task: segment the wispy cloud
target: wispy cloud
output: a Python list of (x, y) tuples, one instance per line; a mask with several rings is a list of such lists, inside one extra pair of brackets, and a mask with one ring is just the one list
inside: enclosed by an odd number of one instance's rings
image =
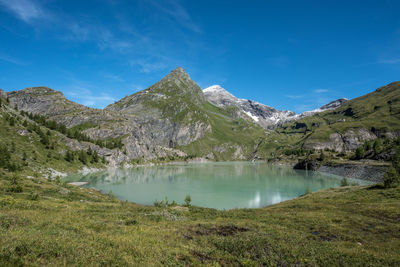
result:
[(21, 60), (4, 54), (0, 53), (0, 59), (1, 61), (5, 61), (19, 66), (26, 66), (29, 64), (26, 62)]
[(86, 22), (81, 22), (69, 21), (64, 24), (64, 26), (67, 30), (67, 33), (60, 38), (67, 41), (82, 42), (94, 42), (100, 50), (109, 49), (115, 51), (122, 52), (131, 49), (134, 45), (132, 41), (130, 41), (116, 37), (108, 28), (98, 25), (94, 23)]
[(299, 99), (304, 97), (304, 95), (285, 95), (285, 97), (292, 99)]
[(399, 64), (400, 62), (400, 58), (394, 58), (392, 59), (387, 59), (378, 61), (377, 64)]
[(108, 73), (104, 73), (106, 74), (102, 74), (104, 75), (102, 76), (110, 81), (115, 82), (125, 82), (125, 78), (124, 80), (121, 76), (113, 74)]
[(149, 63), (151, 62), (146, 62), (142, 60), (137, 60), (139, 61), (132, 60), (130, 63), (131, 66), (138, 66), (140, 71), (144, 73), (150, 73), (152, 72), (166, 69), (167, 65), (165, 63), (159, 62)]
[(29, 23), (36, 19), (41, 19), (47, 15), (48, 15), (44, 8), (36, 1), (30, 0), (0, 0), (0, 4), (6, 8), (20, 19), (28, 23)]
[(191, 17), (187, 11), (180, 2), (179, 0), (175, 0), (161, 1), (149, 0), (151, 1), (147, 1), (150, 3), (160, 11), (179, 25), (180, 25), (194, 32), (201, 33), (202, 31), (200, 27), (196, 24), (193, 21)]
[(102, 93), (94, 95), (91, 90), (88, 89), (83, 87), (77, 86), (70, 86), (64, 94), (73, 100), (77, 101), (82, 104), (89, 107), (103, 108), (109, 104), (116, 101), (116, 99), (106, 93)]
[(327, 89), (316, 89), (312, 91), (315, 93), (319, 93), (317, 94), (322, 93), (326, 93), (330, 91)]
[(374, 62), (369, 62), (356, 65), (354, 66), (357, 67), (362, 67), (366, 66), (382, 64), (383, 65), (391, 65), (400, 64), (400, 58), (386, 58), (388, 59), (384, 59), (378, 60)]

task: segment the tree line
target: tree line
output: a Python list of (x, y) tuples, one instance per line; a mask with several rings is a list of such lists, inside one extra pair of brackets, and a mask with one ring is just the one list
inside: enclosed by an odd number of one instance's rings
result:
[[(88, 136), (77, 129), (68, 129), (65, 125), (61, 123), (57, 123), (57, 122), (53, 120), (47, 119), (47, 117), (42, 115), (29, 113), (21, 110), (20, 113), (25, 116), (39, 124), (48, 128), (52, 130), (57, 131), (63, 134), (72, 139), (75, 139), (79, 141), (84, 141), (92, 143), (104, 148), (113, 149), (117, 148), (122, 150), (123, 144), (121, 138), (111, 138), (104, 140), (96, 140), (92, 139)], [(24, 126), (28, 126), (26, 122), (24, 122)]]

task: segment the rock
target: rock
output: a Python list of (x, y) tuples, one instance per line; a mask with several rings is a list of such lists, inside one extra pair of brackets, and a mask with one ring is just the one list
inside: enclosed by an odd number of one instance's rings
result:
[(67, 184), (75, 186), (80, 186), (88, 184), (88, 182), (71, 182)]
[(65, 188), (61, 188), (59, 191), (60, 194), (65, 195), (69, 194), (70, 192), (71, 191)]
[(310, 111), (308, 111), (301, 113), (299, 117), (305, 117), (309, 116), (322, 112), (335, 109), (341, 106), (349, 100), (345, 98), (341, 98), (336, 100), (335, 100), (317, 109)]
[(333, 174), (340, 176), (374, 182), (382, 182), (385, 174), (389, 166), (379, 166), (363, 164), (336, 164), (334, 165), (324, 165), (319, 168), (318, 171)]
[(1, 98), (6, 99), (7, 97), (7, 95), (4, 90), (0, 88), (0, 96)]
[(299, 160), (298, 163), (295, 164), (293, 168), (295, 169), (306, 170), (316, 171), (319, 167), (320, 164), (317, 161), (309, 159), (302, 159), (304, 160)]
[(17, 132), (19, 135), (24, 136), (30, 135), (30, 132), (24, 129), (18, 129)]
[(242, 153), (242, 148), (240, 146), (236, 146), (236, 149), (233, 155), (234, 160), (235, 159), (244, 160), (245, 158), (243, 154)]
[(330, 140), (324, 141), (315, 140), (312, 134), (304, 143), (303, 148), (306, 149), (320, 150), (329, 149), (338, 152), (352, 151), (356, 150), (359, 146), (364, 144), (367, 141), (373, 140), (377, 138), (375, 134), (364, 128), (359, 129), (350, 129), (343, 134), (337, 132), (330, 134), (329, 139)]

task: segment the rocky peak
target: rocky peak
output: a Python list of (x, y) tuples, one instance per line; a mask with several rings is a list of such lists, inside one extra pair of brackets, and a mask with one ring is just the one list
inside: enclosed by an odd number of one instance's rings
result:
[(300, 114), (299, 117), (300, 118), (313, 115), (324, 111), (335, 109), (339, 107), (349, 100), (345, 98), (342, 98), (335, 100), (328, 103), (329, 104), (324, 105), (321, 107), (314, 110), (308, 111), (306, 111)]
[(345, 98), (342, 98), (335, 100), (325, 105), (320, 108), (322, 110), (326, 110), (333, 109), (339, 107), (346, 102), (349, 101), (349, 100)]
[(265, 128), (274, 127), (279, 124), (290, 119), (293, 119), (296, 115), (295, 113), (288, 111), (280, 111), (273, 108), (257, 102), (252, 100), (242, 99), (237, 98), (231, 94), (219, 85), (213, 85), (203, 90), (204, 93), (208, 101), (215, 105), (220, 107), (224, 107), (229, 106), (238, 107), (242, 117), (246, 118), (250, 118), (256, 123)]
[(227, 91), (225, 89), (218, 85), (213, 85), (203, 90), (203, 92), (207, 99), (209, 101), (215, 105), (220, 107), (237, 105), (239, 101), (239, 99), (234, 96)]

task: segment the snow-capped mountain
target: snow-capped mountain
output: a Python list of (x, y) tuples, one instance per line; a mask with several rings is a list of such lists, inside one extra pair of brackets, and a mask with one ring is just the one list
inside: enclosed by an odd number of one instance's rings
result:
[(204, 93), (208, 101), (215, 105), (220, 107), (233, 106), (239, 108), (239, 116), (245, 117), (249, 117), (264, 128), (272, 128), (287, 121), (294, 120), (315, 114), (316, 113), (336, 108), (348, 100), (343, 98), (331, 102), (317, 109), (299, 114), (287, 110), (281, 111), (252, 100), (242, 99), (237, 98), (231, 94), (219, 85), (213, 85), (203, 90)]
[(252, 100), (241, 99), (237, 98), (231, 94), (219, 85), (213, 85), (203, 90), (204, 93), (208, 101), (215, 105), (220, 107), (233, 106), (238, 107), (243, 116), (247, 117), (248, 116), (263, 127), (265, 128), (269, 128), (274, 126), (285, 121), (296, 118), (297, 115), (293, 112), (289, 111), (281, 111)]

